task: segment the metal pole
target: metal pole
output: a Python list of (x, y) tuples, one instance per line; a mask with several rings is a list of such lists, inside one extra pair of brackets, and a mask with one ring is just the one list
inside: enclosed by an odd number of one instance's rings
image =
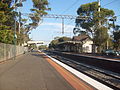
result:
[(62, 34), (64, 34), (64, 18), (62, 18)]
[[(110, 48), (109, 47), (109, 41), (107, 39), (107, 45), (106, 49)], [(107, 30), (109, 26), (108, 22), (108, 18), (107, 20)]]
[[(14, 30), (14, 59), (15, 61), (16, 53), (16, 17), (15, 15), (15, 19)], [(17, 10), (16, 5), (15, 7), (15, 13)]]
[(20, 35), (20, 30), (21, 18), (20, 11), (19, 13), (19, 33)]

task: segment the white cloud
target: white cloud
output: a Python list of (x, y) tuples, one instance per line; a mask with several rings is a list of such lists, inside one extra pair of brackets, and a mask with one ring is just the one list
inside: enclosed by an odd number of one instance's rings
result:
[(52, 23), (47, 22), (40, 24), (43, 25), (52, 25), (59, 26), (63, 24), (59, 23)]
[[(62, 23), (51, 23), (47, 22), (40, 24), (40, 27), (38, 28), (42, 28), (42, 31), (43, 29), (46, 30), (58, 31), (62, 30)], [(65, 32), (73, 32), (73, 28), (76, 27), (74, 25), (70, 25), (64, 24), (64, 28)]]

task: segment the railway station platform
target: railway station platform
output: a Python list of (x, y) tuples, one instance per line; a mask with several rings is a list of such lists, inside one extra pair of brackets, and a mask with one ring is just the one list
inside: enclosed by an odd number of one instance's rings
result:
[(16, 60), (8, 60), (10, 61), (0, 63), (0, 90), (86, 90), (91, 90), (95, 89), (91, 86), (90, 86), (84, 82), (77, 78), (73, 75), (71, 74), (67, 71), (63, 69), (63, 68), (56, 64), (52, 61), (46, 56), (42, 53), (36, 52), (32, 52), (27, 54), (26, 54), (16, 57)]
[[(0, 63), (0, 90), (94, 90), (98, 89), (94, 86), (98, 86), (99, 90), (105, 90), (106, 87), (107, 89), (108, 90), (113, 90), (109, 88), (103, 85), (103, 86), (96, 83), (96, 85), (91, 85), (82, 79), (78, 78), (78, 76), (75, 76), (72, 72), (71, 74), (70, 70), (73, 71), (73, 70), (69, 68), (69, 70), (68, 70), (64, 68), (59, 64), (57, 63), (51, 58), (45, 54), (41, 52), (34, 51), (34, 52), (27, 53), (23, 55), (16, 57), (16, 60), (8, 60), (10, 61)], [(89, 81), (88, 78), (84, 78)], [(76, 71), (77, 75), (79, 75), (79, 71), (78, 74)], [(94, 83), (93, 82), (93, 81), (90, 82)], [(81, 76), (82, 78), (82, 75)]]

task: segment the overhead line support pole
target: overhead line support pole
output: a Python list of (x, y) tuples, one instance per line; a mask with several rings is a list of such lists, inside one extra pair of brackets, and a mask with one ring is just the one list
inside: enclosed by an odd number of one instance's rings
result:
[(100, 13), (100, 9), (101, 5), (100, 0), (98, 0), (98, 10)]
[[(62, 19), (62, 34), (64, 34), (64, 19), (88, 19), (90, 17), (82, 17), (70, 15), (62, 15), (52, 14), (49, 14), (41, 16), (43, 18), (57, 18)], [(22, 15), (26, 15), (30, 17), (31, 16), (33, 16), (33, 14), (26, 13), (22, 13)]]
[(14, 26), (15, 24), (14, 29), (14, 59), (15, 61), (16, 53), (16, 15), (15, 18), (15, 22)]
[(62, 34), (64, 34), (64, 18), (62, 18)]
[[(100, 0), (98, 0), (98, 6), (99, 18), (100, 16), (100, 12), (101, 8), (100, 10), (101, 6)], [(99, 26), (101, 26), (101, 23), (99, 19)]]

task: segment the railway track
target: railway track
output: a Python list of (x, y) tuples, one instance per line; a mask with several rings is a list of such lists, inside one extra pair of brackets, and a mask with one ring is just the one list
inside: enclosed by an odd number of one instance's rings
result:
[(113, 72), (111, 71), (105, 70), (95, 66), (90, 65), (76, 61), (71, 58), (72, 59), (64, 57), (61, 55), (62, 56), (55, 54), (57, 53), (47, 53), (54, 58), (55, 58), (60, 61), (68, 65), (81, 72), (94, 79), (112, 88), (115, 90), (119, 90), (120, 88), (120, 74), (118, 73)]

